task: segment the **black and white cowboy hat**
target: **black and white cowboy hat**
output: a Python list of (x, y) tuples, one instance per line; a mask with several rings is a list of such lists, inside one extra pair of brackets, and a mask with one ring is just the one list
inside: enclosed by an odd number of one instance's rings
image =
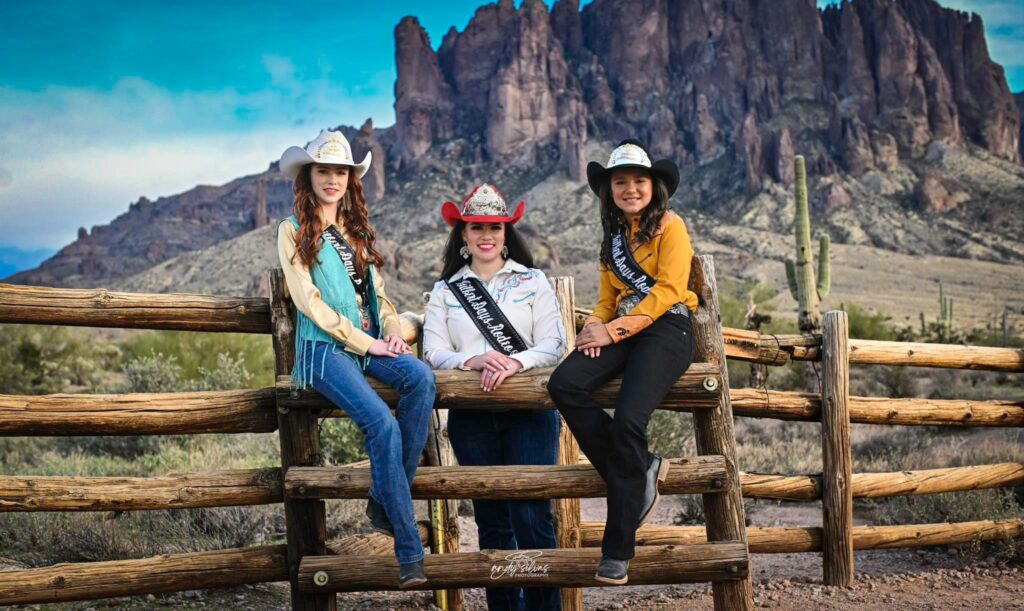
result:
[(370, 165), (372, 157), (371, 152), (367, 152), (362, 162), (358, 164), (354, 161), (350, 144), (342, 132), (323, 130), (316, 139), (307, 144), (305, 148), (296, 146), (289, 147), (282, 155), (280, 162), (280, 171), (290, 178), (294, 180), (302, 167), (312, 163), (352, 166), (356, 174), (361, 178), (367, 171)]
[(612, 171), (616, 169), (635, 168), (647, 170), (664, 181), (670, 196), (677, 190), (680, 180), (678, 166), (672, 160), (662, 159), (652, 163), (646, 150), (639, 141), (632, 139), (622, 140), (611, 153), (606, 167), (595, 161), (590, 162), (587, 167), (587, 177), (590, 188), (597, 194), (602, 184), (606, 184)]

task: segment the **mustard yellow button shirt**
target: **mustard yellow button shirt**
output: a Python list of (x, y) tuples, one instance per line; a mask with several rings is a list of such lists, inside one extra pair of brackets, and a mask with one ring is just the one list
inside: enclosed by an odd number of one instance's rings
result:
[(694, 251), (684, 221), (672, 211), (666, 211), (652, 239), (647, 244), (637, 245), (635, 239), (639, 224), (639, 218), (635, 218), (628, 231), (629, 245), (635, 259), (643, 270), (656, 281), (655, 287), (637, 305), (623, 315), (616, 317), (616, 313), (621, 300), (635, 293), (621, 282), (611, 269), (601, 264), (599, 302), (585, 323), (599, 322), (605, 324), (613, 341), (617, 342), (635, 335), (651, 324), (677, 303), (682, 303), (692, 312), (697, 310), (698, 296), (688, 289), (691, 267)]

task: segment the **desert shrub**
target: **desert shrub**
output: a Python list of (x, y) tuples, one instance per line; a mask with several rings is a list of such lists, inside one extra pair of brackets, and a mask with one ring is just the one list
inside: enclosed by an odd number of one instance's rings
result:
[(4, 555), (17, 558), (21, 563), (31, 566), (41, 566), (59, 562), (99, 561), (148, 557), (163, 554), (241, 547), (266, 543), (281, 538), (278, 534), (284, 532), (284, 514), (281, 506), (240, 507), (124, 512), (81, 512), (17, 513), (8, 515), (0, 524), (0, 549)]
[(1018, 518), (1023, 508), (1017, 503), (1012, 490), (993, 489), (915, 496), (908, 496), (874, 500), (868, 503), (880, 524), (906, 524), (952, 522), (962, 522), (983, 520)]
[(847, 313), (849, 329), (849, 336), (852, 338), (874, 340), (884, 340), (891, 341), (896, 339), (896, 335), (891, 318), (882, 312), (871, 311), (856, 304), (841, 304), (840, 309)]
[(860, 396), (871, 396), (897, 398), (913, 397), (918, 396), (919, 388), (917, 377), (913, 369), (899, 366), (871, 366), (867, 367), (852, 367), (850, 373), (850, 389), (851, 395)]
[(737, 457), (740, 470), (747, 472), (793, 474), (822, 472), (820, 425), (815, 423), (779, 421), (775, 420), (737, 417), (736, 422)]
[(692, 418), (690, 414), (661, 410), (654, 410), (648, 428), (648, 438), (651, 451), (663, 457), (673, 458), (695, 455), (696, 449), (693, 434)]
[(228, 390), (245, 388), (253, 377), (246, 367), (241, 352), (234, 357), (226, 353), (216, 355), (215, 364), (211, 369), (199, 364), (193, 377), (186, 377), (177, 356), (151, 352), (150, 354), (132, 358), (124, 366), (127, 392), (158, 393)]
[[(126, 363), (156, 354), (161, 354), (168, 358), (173, 358), (179, 369), (181, 380), (201, 380), (207, 376), (202, 372), (225, 371), (220, 354), (231, 355), (244, 369), (253, 375), (243, 382), (262, 387), (274, 385), (274, 357), (270, 335), (262, 335), (231, 333), (207, 333), (176, 331), (148, 331), (136, 335), (124, 341), (121, 346)], [(231, 379), (222, 379), (222, 384), (215, 389), (241, 388), (224, 386)]]
[(55, 326), (17, 325), (0, 325), (0, 393), (9, 394), (34, 395), (93, 389), (102, 383), (104, 373), (116, 362), (120, 355), (118, 348), (89, 331)]
[(352, 420), (348, 418), (329, 418), (321, 421), (320, 430), (321, 452), (329, 464), (340, 465), (347, 464), (368, 458), (364, 446), (364, 436)]
[(184, 390), (184, 385), (182, 381), (181, 368), (178, 364), (176, 357), (154, 352), (148, 355), (130, 359), (124, 366), (124, 371), (126, 378), (127, 392), (140, 393), (164, 393), (179, 392)]

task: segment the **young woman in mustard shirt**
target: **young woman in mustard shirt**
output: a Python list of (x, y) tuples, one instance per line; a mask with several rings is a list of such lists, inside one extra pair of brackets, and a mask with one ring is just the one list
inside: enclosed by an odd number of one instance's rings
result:
[[(590, 461), (607, 484), (607, 519), (602, 547), (602, 559), (595, 578), (605, 583), (626, 584), (628, 563), (634, 554), (636, 530), (652, 512), (658, 497), (657, 485), (667, 474), (668, 463), (648, 450), (647, 427), (651, 414), (693, 360), (691, 313), (697, 309), (697, 295), (687, 289), (693, 251), (684, 221), (669, 209), (669, 199), (680, 182), (677, 164), (665, 159), (652, 164), (646, 150), (635, 140), (625, 140), (612, 151), (607, 168), (593, 161), (587, 167), (589, 185), (599, 198), (603, 236), (600, 253), (600, 288), (598, 304), (577, 337), (576, 349), (553, 373), (548, 388), (553, 400)], [(609, 416), (592, 398), (592, 392), (619, 374), (623, 379), (613, 416)]]

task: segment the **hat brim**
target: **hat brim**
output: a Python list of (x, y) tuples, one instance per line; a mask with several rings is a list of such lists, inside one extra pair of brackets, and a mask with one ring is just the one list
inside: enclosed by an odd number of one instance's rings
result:
[(368, 151), (362, 162), (358, 164), (346, 163), (334, 163), (324, 160), (316, 161), (303, 147), (293, 146), (287, 149), (282, 155), (280, 162), (280, 171), (289, 178), (294, 180), (304, 166), (314, 163), (320, 163), (326, 165), (345, 165), (353, 168), (358, 177), (362, 178), (368, 170), (372, 161), (372, 152)]
[(645, 170), (662, 179), (666, 186), (670, 198), (676, 191), (680, 181), (679, 171), (676, 163), (668, 159), (662, 159), (653, 163), (652, 167), (635, 164), (623, 164), (608, 168), (595, 161), (588, 163), (587, 168), (587, 177), (589, 186), (595, 194), (599, 193), (599, 188), (609, 180), (611, 172), (618, 169), (638, 169)]
[(453, 227), (460, 221), (468, 223), (472, 222), (491, 223), (509, 223), (514, 224), (522, 218), (525, 212), (525, 201), (520, 201), (517, 206), (514, 213), (510, 216), (485, 215), (477, 216), (462, 216), (458, 205), (450, 201), (446, 201), (442, 206), (442, 217), (448, 225)]

